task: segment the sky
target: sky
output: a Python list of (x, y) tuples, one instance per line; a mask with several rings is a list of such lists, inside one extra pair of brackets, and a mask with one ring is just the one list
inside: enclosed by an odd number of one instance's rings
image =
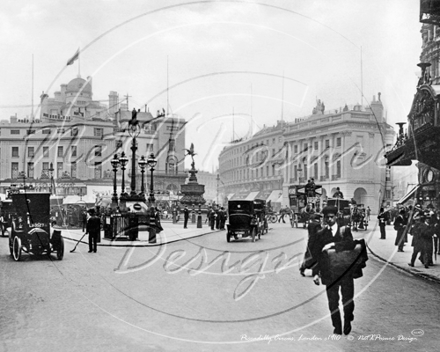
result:
[[(128, 94), (129, 108), (144, 108), (146, 103), (152, 113), (163, 108), (187, 120), (186, 141), (187, 147), (194, 142), (196, 168), (212, 172), (217, 167), (219, 153), (231, 140), (248, 136), (266, 126), (272, 126), (279, 120), (292, 121), (296, 118), (310, 115), (317, 99), (323, 101), (327, 110), (360, 103), (367, 105), (380, 91), (389, 124), (406, 121), (416, 89), (421, 44), (418, 0), (255, 0), (237, 1), (131, 0), (58, 1), (48, 0), (3, 0), (0, 12), (0, 121), (16, 114), (20, 118), (39, 113), (38, 105), (42, 91), (50, 95), (79, 74), (93, 77), (93, 99), (105, 102), (110, 91), (118, 91), (121, 101)], [(80, 47), (80, 60), (69, 66), (65, 65)]]

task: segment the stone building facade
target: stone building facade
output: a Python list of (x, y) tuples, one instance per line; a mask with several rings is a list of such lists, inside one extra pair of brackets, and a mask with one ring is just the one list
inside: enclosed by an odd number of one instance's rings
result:
[(263, 129), (249, 139), (234, 141), (221, 152), (219, 159), (219, 174), (225, 184), (222, 189), (225, 196), (229, 198), (238, 197), (243, 199), (264, 198), (283, 206), (289, 204), (288, 190), (289, 186), (305, 184), (309, 178), (314, 178), (316, 184), (322, 185), (323, 197), (331, 197), (338, 186), (347, 199), (353, 199), (357, 202), (376, 210), (380, 204), (391, 202), (391, 182), (390, 169), (386, 170), (384, 154), (387, 148), (391, 147), (394, 141), (395, 133), (392, 127), (386, 123), (383, 106), (379, 96), (378, 100), (374, 97), (369, 107), (357, 105), (350, 108), (346, 106), (337, 110), (326, 111), (322, 108), (322, 103), (313, 110), (313, 114), (292, 122), (278, 121), (275, 126)]
[[(0, 120), (0, 193), (4, 193), (13, 184), (27, 183), (46, 191), (50, 189), (49, 175), (53, 175), (56, 193), (64, 196), (81, 194), (112, 193), (114, 173), (110, 161), (117, 154), (124, 152), (129, 160), (125, 173), (125, 189), (129, 192), (130, 184), (132, 149), (132, 138), (127, 131), (133, 112), (121, 109), (122, 104), (117, 93), (113, 91), (109, 94), (110, 107), (93, 100), (92, 80), (78, 77), (66, 84), (62, 84), (61, 89), (51, 97), (43, 93), (41, 97), (41, 107), (39, 119), (20, 119), (15, 116), (7, 120)], [(138, 159), (143, 155), (146, 159), (153, 152), (158, 161), (154, 174), (154, 189), (178, 191), (185, 180), (184, 161), (185, 133), (183, 128), (185, 121), (181, 118), (158, 113), (155, 117), (148, 111), (138, 111), (137, 118), (139, 122), (136, 157)], [(140, 190), (141, 173), (139, 167), (136, 171), (137, 190)], [(150, 173), (147, 166), (145, 174), (145, 186), (149, 188)], [(120, 166), (117, 173), (118, 183), (118, 192), (120, 192), (122, 174)], [(49, 171), (51, 164), (54, 171)]]

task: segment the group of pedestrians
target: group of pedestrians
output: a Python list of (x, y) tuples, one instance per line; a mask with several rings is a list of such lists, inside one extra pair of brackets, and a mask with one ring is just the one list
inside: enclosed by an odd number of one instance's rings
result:
[(225, 225), (227, 217), (227, 213), (223, 206), (215, 206), (213, 207), (209, 207), (207, 215), (207, 220), (209, 223), (210, 228), (211, 226), (211, 230), (217, 229), (218, 230), (225, 230)]
[[(435, 211), (431, 206), (424, 209), (417, 203), (414, 208), (411, 206), (399, 209), (394, 216), (393, 226), (396, 233), (395, 244), (398, 248), (398, 252), (404, 252), (404, 247), (408, 240), (408, 235), (412, 236), (411, 244), (413, 251), (409, 266), (414, 267), (416, 263), (417, 257), (424, 267), (428, 268), (433, 265), (433, 255), (440, 254), (439, 235), (440, 237), (440, 213)], [(381, 207), (378, 217), (381, 235), (380, 239), (386, 239), (386, 224), (390, 222), (391, 211), (385, 210)]]

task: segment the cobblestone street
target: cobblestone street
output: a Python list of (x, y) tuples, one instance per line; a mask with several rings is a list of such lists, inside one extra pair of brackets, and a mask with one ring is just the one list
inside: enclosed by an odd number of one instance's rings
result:
[[(66, 241), (66, 254), (62, 262), (53, 257), (26, 257), (23, 262), (13, 262), (9, 255), (6, 237), (0, 241), (1, 283), (1, 351), (77, 351), (81, 350), (114, 351), (220, 351), (277, 350), (334, 351), (359, 349), (373, 351), (433, 351), (439, 341), (438, 312), (430, 308), (439, 305), (439, 286), (388, 267), (370, 257), (362, 279), (355, 280), (356, 308), (351, 341), (344, 336), (338, 341), (328, 339), (332, 331), (324, 285), (315, 286), (310, 277), (300, 277), (297, 266), (305, 245), (306, 230), (293, 229), (283, 224), (275, 224), (268, 234), (254, 244), (249, 240), (227, 243), (223, 231), (162, 246), (147, 248), (100, 247), (97, 253), (87, 253), (87, 245), (80, 245), (74, 253), (69, 253), (76, 242)], [(365, 335), (378, 334), (383, 338), (394, 337), (396, 341), (361, 340)], [(410, 343), (405, 339), (414, 337), (410, 332), (421, 328), (425, 334)], [(264, 341), (250, 341), (258, 338)]]

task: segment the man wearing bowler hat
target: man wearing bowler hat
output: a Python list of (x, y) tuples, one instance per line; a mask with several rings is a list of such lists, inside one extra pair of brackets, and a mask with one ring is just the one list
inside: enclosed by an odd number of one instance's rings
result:
[(97, 253), (97, 244), (98, 238), (100, 234), (101, 223), (100, 219), (97, 215), (96, 217), (95, 209), (92, 208), (88, 210), (90, 217), (87, 222), (86, 229), (86, 233), (90, 234), (89, 235), (89, 253), (93, 252)]
[(339, 293), (341, 291), (344, 315), (344, 327), (343, 331), (346, 336), (351, 332), (351, 323), (354, 318), (354, 303), (353, 299), (354, 295), (354, 288), (353, 275), (351, 271), (346, 272), (341, 276), (334, 275), (325, 258), (323, 251), (334, 248), (336, 252), (353, 249), (354, 247), (353, 237), (349, 227), (339, 226), (337, 222), (337, 207), (328, 206), (323, 209), (324, 221), (324, 225), (323, 229), (319, 230), (316, 235), (316, 251), (317, 255), (319, 276), (317, 274), (314, 279), (315, 283), (319, 285), (319, 277), (326, 288), (328, 303), (331, 314), (331, 318), (334, 329), (334, 334), (342, 335), (342, 326), (341, 317), (339, 309)]

